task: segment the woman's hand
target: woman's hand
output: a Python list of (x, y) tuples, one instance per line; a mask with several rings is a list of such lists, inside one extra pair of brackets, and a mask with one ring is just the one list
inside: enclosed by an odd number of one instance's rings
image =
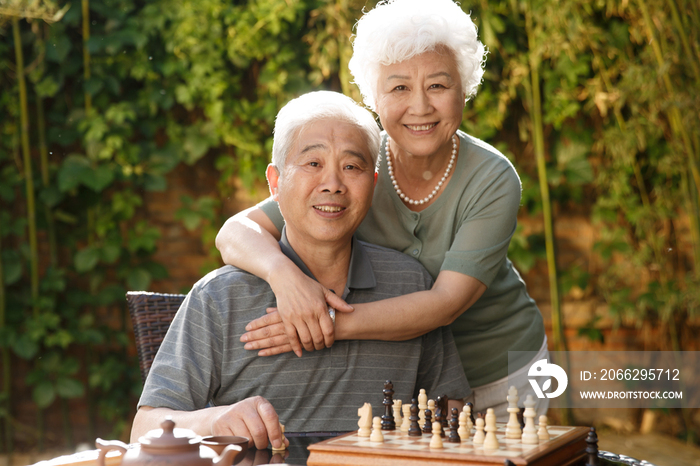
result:
[[(249, 331), (254, 330), (260, 330), (264, 338), (279, 337), (279, 323), (283, 325), (289, 347), (300, 358), (302, 354), (302, 347), (308, 351), (318, 350), (332, 346), (335, 339), (334, 326), (328, 312), (329, 306), (341, 312), (350, 312), (354, 309), (332, 292), (305, 274), (295, 266), (279, 271), (270, 278), (270, 284), (277, 299), (278, 321), (273, 324), (278, 326), (269, 329), (265, 321), (272, 322), (276, 319), (269, 314), (250, 323), (245, 329)], [(278, 351), (265, 355), (276, 354), (287, 351)], [(279, 338), (273, 342), (280, 342)]]
[(268, 308), (266, 315), (252, 321), (246, 327), (247, 332), (241, 336), (240, 341), (245, 343), (244, 348), (247, 350), (258, 350), (258, 356), (269, 356), (293, 351), (291, 345), (285, 331), (284, 325), (278, 312), (277, 308)]

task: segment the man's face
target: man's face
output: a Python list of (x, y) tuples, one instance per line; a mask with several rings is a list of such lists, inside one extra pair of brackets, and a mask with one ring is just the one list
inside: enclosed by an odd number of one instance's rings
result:
[(373, 160), (360, 130), (353, 125), (339, 120), (319, 120), (301, 131), (287, 156), (285, 167), (280, 177), (274, 167), (268, 167), (267, 176), (273, 196), (278, 202), (286, 223), (287, 235), (291, 242), (304, 242), (318, 245), (332, 243), (343, 244), (349, 240), (365, 216), (371, 204), (375, 178)]

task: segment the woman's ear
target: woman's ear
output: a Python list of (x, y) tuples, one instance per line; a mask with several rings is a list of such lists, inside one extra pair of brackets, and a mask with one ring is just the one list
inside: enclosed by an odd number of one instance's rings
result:
[(268, 164), (266, 171), (266, 178), (267, 178), (270, 191), (272, 197), (276, 202), (278, 199), (278, 184), (280, 176), (277, 167), (272, 164)]

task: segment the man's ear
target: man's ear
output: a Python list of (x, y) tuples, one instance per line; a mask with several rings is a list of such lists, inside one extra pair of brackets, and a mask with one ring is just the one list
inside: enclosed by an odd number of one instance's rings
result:
[(266, 177), (268, 181), (269, 188), (273, 199), (276, 201), (278, 200), (278, 184), (280, 176), (277, 167), (272, 164), (268, 164), (266, 171)]

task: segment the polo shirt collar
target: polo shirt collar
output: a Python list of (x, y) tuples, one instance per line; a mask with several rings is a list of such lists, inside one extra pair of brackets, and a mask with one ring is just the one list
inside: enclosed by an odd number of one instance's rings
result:
[[(374, 288), (377, 284), (368, 255), (360, 241), (353, 235), (352, 240), (352, 247), (346, 287), (341, 297), (346, 298), (349, 289), (363, 289)], [(308, 276), (318, 281), (313, 275), (291, 246), (286, 235), (286, 227), (282, 227), (281, 238), (279, 242), (282, 252), (289, 258)]]

